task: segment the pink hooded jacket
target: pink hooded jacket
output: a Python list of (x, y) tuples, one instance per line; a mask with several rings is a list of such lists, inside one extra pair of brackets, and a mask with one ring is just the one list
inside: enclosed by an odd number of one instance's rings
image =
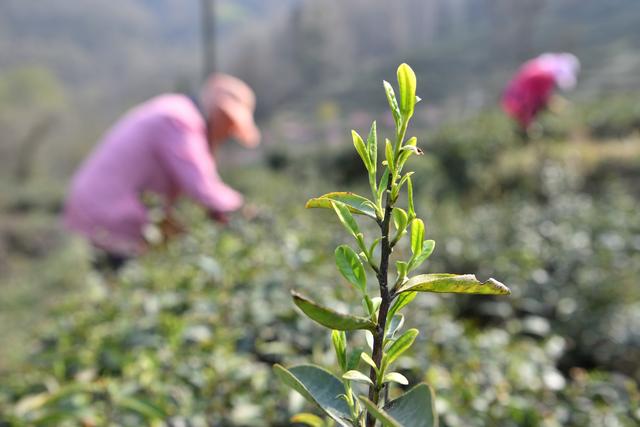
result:
[(527, 129), (540, 111), (547, 107), (556, 87), (566, 90), (572, 89), (575, 85), (580, 66), (578, 59), (574, 55), (567, 53), (546, 53), (524, 63), (508, 84), (502, 98), (502, 107), (505, 112), (516, 121), (523, 129)]
[(124, 255), (138, 254), (144, 250), (142, 231), (148, 221), (146, 209), (140, 201), (142, 193), (151, 192), (163, 195), (169, 203), (181, 194), (185, 194), (215, 213), (223, 213), (237, 210), (243, 203), (241, 195), (223, 183), (216, 170), (215, 163), (206, 138), (206, 123), (195, 105), (188, 97), (177, 94), (166, 94), (152, 99), (132, 110), (116, 123), (74, 176), (67, 198), (64, 211), (64, 222), (67, 227), (84, 235), (95, 245), (115, 254)]

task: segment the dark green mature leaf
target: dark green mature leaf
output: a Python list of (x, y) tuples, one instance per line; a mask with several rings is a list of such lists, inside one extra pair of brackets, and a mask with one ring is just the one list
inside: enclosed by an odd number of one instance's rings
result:
[(366, 318), (340, 313), (326, 307), (320, 305), (314, 302), (294, 291), (291, 291), (294, 302), (309, 318), (326, 327), (332, 329), (345, 331), (350, 330), (375, 330), (375, 324)]
[(507, 295), (511, 293), (508, 287), (496, 280), (492, 278), (484, 282), (478, 281), (475, 275), (469, 274), (464, 275), (450, 274), (422, 274), (409, 279), (399, 288), (397, 292), (410, 292), (414, 291), (421, 292), (454, 293), (496, 295)]
[(387, 403), (383, 408), (379, 408), (367, 398), (363, 396), (359, 396), (360, 400), (366, 408), (369, 413), (382, 423), (383, 427), (438, 427), (438, 417), (435, 408), (435, 395), (431, 387), (426, 384), (422, 383), (416, 386), (398, 398)]
[(413, 343), (419, 332), (417, 329), (409, 329), (395, 340), (383, 357), (382, 364), (383, 365), (382, 372), (401, 355), (410, 348)]
[(376, 419), (381, 422), (383, 427), (404, 427), (388, 415), (383, 409), (379, 408), (365, 396), (359, 396), (360, 400), (370, 414)]
[(347, 245), (339, 245), (335, 251), (335, 259), (337, 267), (343, 277), (364, 294), (366, 293), (366, 274), (363, 266), (358, 256), (352, 248)]
[(390, 417), (404, 427), (438, 427), (438, 419), (435, 407), (435, 395), (433, 389), (426, 384), (423, 383), (416, 386), (400, 397), (387, 403), (383, 409)]
[(307, 208), (321, 208), (332, 209), (332, 201), (340, 202), (346, 205), (352, 213), (368, 216), (376, 220), (376, 214), (371, 201), (364, 197), (350, 192), (331, 192), (323, 195), (319, 197), (308, 200), (305, 206)]
[(414, 71), (405, 62), (397, 68), (397, 76), (401, 100), (400, 101), (400, 109), (405, 121), (409, 119), (413, 114), (416, 101), (416, 77)]
[(340, 426), (349, 427), (350, 411), (348, 406), (344, 400), (339, 396), (344, 393), (344, 387), (341, 381), (332, 374), (319, 366), (311, 365), (300, 365), (287, 369), (277, 363), (273, 369), (279, 379), (305, 397), (308, 401), (317, 405), (329, 416), (337, 422)]

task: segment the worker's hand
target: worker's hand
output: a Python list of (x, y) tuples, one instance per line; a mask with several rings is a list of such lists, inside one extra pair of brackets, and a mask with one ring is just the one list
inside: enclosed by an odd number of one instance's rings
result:
[(208, 216), (213, 220), (221, 224), (228, 224), (229, 220), (228, 216), (224, 213), (215, 211), (209, 211)]

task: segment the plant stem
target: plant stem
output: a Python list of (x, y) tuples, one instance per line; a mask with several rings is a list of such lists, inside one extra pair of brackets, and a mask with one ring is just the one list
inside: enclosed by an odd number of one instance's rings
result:
[[(390, 194), (393, 183), (391, 172), (390, 174), (386, 190), (386, 202), (384, 218), (380, 225), (381, 229), (381, 254), (380, 258), (379, 271), (377, 275), (380, 290), (381, 302), (379, 310), (377, 327), (374, 336), (374, 343), (373, 347), (372, 358), (376, 365), (380, 368), (383, 354), (384, 334), (386, 326), (387, 315), (391, 302), (391, 296), (388, 287), (388, 276), (389, 258), (392, 250), (389, 238), (389, 234), (391, 214), (393, 208)], [(379, 401), (380, 385), (381, 385), (373, 366), (370, 371), (370, 378), (373, 383), (369, 388), (368, 398), (372, 402), (377, 405)], [(371, 414), (367, 414), (366, 427), (374, 427), (376, 420)]]

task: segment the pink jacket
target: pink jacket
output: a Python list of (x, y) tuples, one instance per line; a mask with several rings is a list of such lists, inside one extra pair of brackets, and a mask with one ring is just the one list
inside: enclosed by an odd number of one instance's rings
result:
[(206, 124), (200, 112), (188, 97), (176, 94), (160, 95), (144, 103), (128, 113), (114, 125), (77, 172), (72, 181), (64, 209), (64, 222), (67, 227), (84, 235), (95, 245), (113, 253), (124, 255), (139, 254), (145, 246), (141, 231), (148, 221), (146, 210), (140, 200), (142, 192), (153, 192), (164, 196), (169, 203), (181, 194), (185, 194), (203, 205), (213, 212), (222, 213), (237, 210), (243, 203), (241, 195), (223, 183), (217, 172), (206, 138)]
[(509, 83), (502, 97), (502, 107), (505, 112), (515, 120), (516, 120), (523, 129), (528, 128), (538, 113), (546, 107), (553, 93), (556, 83), (555, 75), (537, 59), (526, 62)]

